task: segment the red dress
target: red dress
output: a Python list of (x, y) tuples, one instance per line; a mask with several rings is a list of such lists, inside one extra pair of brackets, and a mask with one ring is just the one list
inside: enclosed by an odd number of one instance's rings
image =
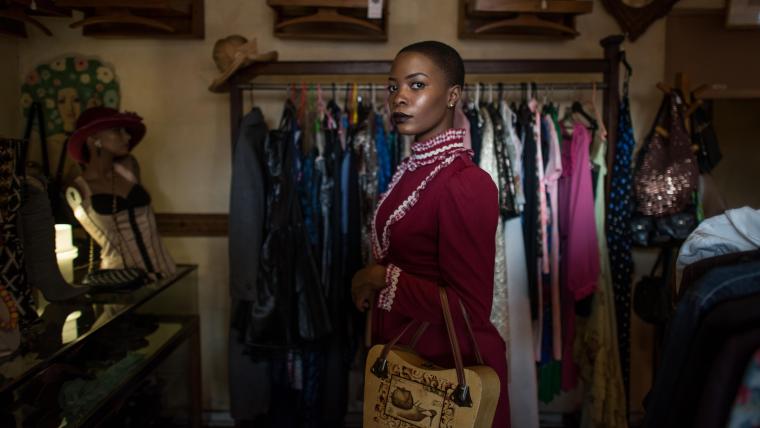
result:
[[(413, 319), (431, 322), (415, 348), (422, 357), (444, 367), (455, 367), (439, 299), (439, 286), (445, 286), (465, 364), (476, 365), (473, 349), (459, 305), (460, 299), (468, 310), (475, 336), (485, 363), (494, 369), (500, 378), (501, 393), (493, 427), (510, 427), (506, 353), (505, 343), (490, 321), (493, 293), (496, 230), (499, 214), (497, 189), (489, 175), (471, 161), (471, 152), (462, 144), (464, 129), (450, 129), (431, 140), (413, 144), (411, 156), (402, 163), (387, 193), (378, 206), (374, 223), (373, 249), (376, 260), (387, 267), (386, 286), (378, 295), (372, 318), (373, 343), (385, 343), (394, 338)], [(414, 332), (410, 330), (400, 343), (409, 343)]]

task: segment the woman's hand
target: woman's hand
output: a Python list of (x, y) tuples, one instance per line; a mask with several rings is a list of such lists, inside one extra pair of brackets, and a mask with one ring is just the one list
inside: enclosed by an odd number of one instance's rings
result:
[(358, 271), (354, 276), (352, 280), (352, 296), (356, 307), (361, 313), (369, 309), (374, 299), (374, 295), (376, 291), (386, 287), (385, 280), (386, 269), (383, 265), (374, 264), (366, 267)]

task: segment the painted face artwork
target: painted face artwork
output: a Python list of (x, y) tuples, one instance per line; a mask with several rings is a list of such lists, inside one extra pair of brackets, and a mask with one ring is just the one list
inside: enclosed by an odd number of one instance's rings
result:
[(26, 75), (21, 90), (21, 105), (26, 119), (32, 103), (36, 102), (43, 108), (47, 138), (64, 135), (73, 131), (80, 113), (90, 107), (101, 105), (118, 109), (120, 100), (120, 88), (114, 69), (97, 59), (80, 56), (66, 56), (38, 65)]
[(444, 73), (432, 60), (423, 54), (416, 52), (403, 52), (395, 58), (388, 80), (389, 104), (392, 114), (392, 118), (399, 132), (406, 135), (415, 135), (418, 141), (423, 141), (441, 132), (445, 131), (447, 127), (446, 120), (449, 103), (456, 103), (456, 97), (452, 92)]
[(71, 132), (75, 129), (76, 121), (82, 111), (80, 99), (77, 90), (71, 86), (58, 90), (56, 104), (58, 112), (62, 120), (64, 131)]

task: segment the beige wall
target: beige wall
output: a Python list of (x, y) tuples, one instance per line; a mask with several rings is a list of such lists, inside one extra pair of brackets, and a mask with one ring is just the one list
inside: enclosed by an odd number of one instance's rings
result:
[(18, 102), (20, 95), (19, 56), (18, 40), (0, 37), (0, 136), (13, 137), (20, 137), (19, 133), (22, 127), (18, 123), (20, 115), (20, 108)]
[(713, 172), (716, 184), (725, 199), (728, 208), (737, 208), (747, 205), (760, 210), (760, 194), (757, 190), (757, 183), (760, 183), (760, 170), (757, 166), (760, 155), (760, 111), (760, 99), (748, 99), (716, 100), (714, 104), (714, 125), (723, 157)]
[[(452, 44), (467, 59), (497, 58), (592, 58), (601, 56), (600, 38), (620, 31), (616, 23), (604, 10), (600, 2), (595, 2), (594, 13), (578, 18), (578, 28), (582, 35), (573, 41), (463, 41), (456, 37), (456, 0), (395, 0), (390, 2), (390, 29), (388, 43), (362, 43), (280, 40), (272, 36), (272, 12), (263, 1), (208, 0), (206, 4), (206, 39), (191, 41), (133, 40), (99, 40), (81, 37), (80, 31), (68, 29), (69, 19), (44, 19), (56, 35), (52, 39), (33, 34), (30, 39), (19, 42), (21, 74), (27, 72), (40, 62), (68, 53), (95, 55), (114, 65), (122, 87), (122, 109), (140, 112), (149, 127), (146, 140), (134, 150), (142, 165), (145, 184), (152, 193), (155, 209), (160, 212), (227, 212), (230, 169), (228, 117), (228, 96), (209, 93), (206, 88), (217, 72), (210, 57), (214, 40), (233, 33), (257, 37), (260, 50), (278, 50), (281, 60), (304, 60), (391, 59), (397, 50), (409, 43), (423, 39), (436, 39)], [(204, 408), (225, 410), (229, 404), (226, 389), (226, 329), (228, 314), (227, 283), (227, 243), (221, 238), (175, 238), (166, 240), (177, 261), (199, 263), (204, 379)], [(626, 45), (629, 60), (636, 68), (631, 88), (632, 108), (637, 138), (647, 129), (660, 99), (653, 85), (663, 78), (665, 25), (659, 20), (634, 44)], [(278, 118), (282, 98), (269, 96), (262, 106), (271, 124)]]

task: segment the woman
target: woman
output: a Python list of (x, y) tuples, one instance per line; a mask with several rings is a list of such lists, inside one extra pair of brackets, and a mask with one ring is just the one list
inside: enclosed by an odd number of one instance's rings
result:
[(168, 276), (176, 270), (175, 264), (163, 245), (159, 237), (149, 195), (139, 182), (140, 172), (137, 160), (129, 153), (141, 140), (146, 130), (141, 118), (134, 113), (122, 113), (108, 107), (93, 107), (83, 112), (77, 121), (76, 129), (69, 139), (68, 154), (83, 166), (83, 172), (66, 191), (67, 199), (76, 217), (91, 237), (101, 248), (101, 269), (138, 268), (145, 270), (152, 279)]
[(400, 134), (415, 135), (412, 153), (400, 166), (387, 193), (382, 197), (375, 214), (373, 229), (373, 251), (376, 263), (359, 271), (353, 278), (352, 292), (355, 305), (361, 312), (374, 305), (372, 313), (372, 337), (374, 343), (386, 343), (394, 337), (413, 319), (430, 322), (429, 326), (415, 349), (424, 357), (441, 366), (453, 367), (454, 363), (439, 298), (439, 287), (445, 287), (466, 364), (474, 364), (474, 351), (466, 329), (459, 301), (468, 309), (475, 336), (486, 363), (498, 373), (501, 384), (501, 393), (493, 427), (510, 427), (505, 343), (489, 320), (492, 302), (495, 252), (495, 235), (499, 213), (497, 188), (490, 177), (471, 161), (472, 151), (464, 147), (464, 129), (453, 129), (454, 109), (460, 98), (464, 81), (464, 64), (455, 49), (439, 42), (428, 41), (406, 46), (395, 58), (389, 78), (389, 102), (394, 122)]

